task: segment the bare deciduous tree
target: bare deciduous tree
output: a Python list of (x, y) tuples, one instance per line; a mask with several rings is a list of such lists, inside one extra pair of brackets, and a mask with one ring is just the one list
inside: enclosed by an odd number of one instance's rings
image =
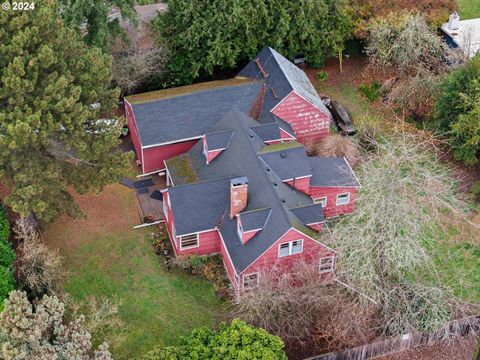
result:
[(19, 248), (21, 255), (19, 258), (17, 267), (19, 276), (19, 280), (23, 287), (30, 292), (36, 297), (46, 294), (50, 294), (54, 293), (58, 286), (60, 280), (64, 274), (61, 265), (61, 258), (58, 251), (50, 249), (44, 244), (40, 234), (31, 224), (27, 218), (20, 217), (15, 224), (13, 229), (16, 236), (20, 243)]
[(336, 157), (345, 157), (353, 167), (358, 161), (360, 156), (359, 151), (358, 145), (347, 136), (343, 136), (339, 134), (331, 134), (325, 139), (317, 143), (312, 143), (307, 145), (307, 153), (311, 156)]
[(115, 54), (114, 57), (112, 72), (113, 78), (122, 90), (123, 95), (128, 95), (143, 85), (146, 81), (159, 76), (163, 73), (166, 59), (165, 53), (162, 48), (144, 48), (140, 46), (134, 46), (125, 52)]

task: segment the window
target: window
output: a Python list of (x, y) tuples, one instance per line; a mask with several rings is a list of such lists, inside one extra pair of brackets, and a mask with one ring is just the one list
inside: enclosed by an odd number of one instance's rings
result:
[(163, 211), (164, 213), (165, 219), (168, 223), (168, 211), (167, 200), (166, 202), (164, 198), (163, 205)]
[(350, 201), (350, 193), (344, 193), (346, 194), (341, 194), (337, 195), (336, 201), (336, 205), (344, 205), (349, 203)]
[(251, 274), (245, 274), (243, 278), (243, 286), (244, 290), (246, 290), (254, 288), (258, 286), (258, 273), (253, 273)]
[(297, 240), (286, 243), (283, 243), (279, 245), (279, 251), (278, 256), (281, 257), (298, 254), (302, 252), (303, 250), (303, 240), (299, 239), (301, 240)]
[(322, 198), (314, 199), (314, 203), (317, 204), (321, 204), (323, 209), (324, 208), (327, 206), (327, 197), (320, 197)]
[(198, 234), (194, 234), (190, 235), (182, 236), (180, 238), (180, 249), (182, 250), (199, 246), (198, 238)]
[(328, 256), (330, 257), (325, 257), (320, 259), (320, 273), (328, 273), (333, 271), (334, 267), (334, 256)]

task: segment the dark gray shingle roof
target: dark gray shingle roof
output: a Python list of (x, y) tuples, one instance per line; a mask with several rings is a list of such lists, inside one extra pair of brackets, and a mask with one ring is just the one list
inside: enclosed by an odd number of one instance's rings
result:
[[(265, 110), (269, 111), (280, 101), (293, 90), (326, 114), (331, 114), (319, 97), (314, 87), (303, 70), (302, 70), (276, 51), (269, 47), (264, 47), (256, 57), (263, 68), (268, 75), (265, 80), (267, 87), (264, 102)], [(255, 79), (262, 79), (263, 77), (255, 61), (251, 61), (240, 71), (239, 76)]]
[(282, 150), (261, 154), (260, 157), (279, 177), (283, 181), (312, 175), (311, 167), (304, 147), (300, 145), (300, 147), (289, 148)]
[[(220, 230), (230, 257), (238, 273), (244, 270), (264, 252), (289, 229), (293, 226), (290, 212), (287, 207), (291, 207), (312, 204), (313, 202), (308, 196), (301, 194), (279, 180), (273, 171), (267, 172), (264, 164), (257, 155), (264, 145), (263, 141), (254, 133), (248, 129), (258, 123), (240, 111), (230, 111), (218, 122), (212, 131), (234, 130), (235, 134), (232, 138), (229, 147), (214, 161), (207, 165), (205, 162), (201, 144), (197, 144), (188, 152), (193, 167), (200, 180), (210, 180), (218, 178), (231, 178), (245, 175), (248, 179), (248, 203), (244, 211), (256, 210), (270, 208), (271, 212), (263, 230), (245, 244), (242, 244), (236, 230), (237, 226), (236, 219), (230, 220), (227, 213), (223, 218)], [(228, 197), (227, 206), (229, 206), (230, 199)], [(264, 212), (258, 212), (259, 216)]]
[(248, 113), (261, 89), (261, 83), (250, 82), (245, 84), (217, 88), (195, 92), (170, 98), (162, 99), (146, 103), (132, 104), (134, 114), (141, 143), (144, 147), (178, 140), (192, 138), (201, 136), (208, 132), (221, 118), (226, 112), (235, 107), (240, 110)]
[(359, 184), (353, 172), (345, 159), (346, 158), (337, 158), (329, 157), (331, 158), (317, 157), (308, 157), (312, 170), (311, 186), (339, 187), (343, 186), (358, 187)]
[(280, 139), (280, 129), (278, 123), (274, 122), (270, 122), (272, 123), (259, 124), (261, 125), (255, 126), (250, 128), (253, 132), (265, 142)]
[(206, 134), (206, 138), (207, 142), (208, 150), (212, 150), (225, 149), (227, 148), (234, 133), (233, 130), (228, 130), (226, 131), (218, 132), (214, 133), (210, 133)]
[(215, 228), (228, 206), (230, 193), (230, 179), (215, 179), (201, 182), (172, 187), (168, 189), (172, 210), (175, 215), (175, 226), (177, 235), (182, 235)]
[(265, 209), (261, 209), (244, 212), (241, 212), (240, 215), (242, 227), (244, 231), (248, 231), (260, 229), (263, 229), (265, 226), (271, 213), (270, 207)]
[(321, 222), (324, 220), (323, 208), (320, 203), (311, 205), (300, 207), (290, 209), (295, 216), (306, 225)]

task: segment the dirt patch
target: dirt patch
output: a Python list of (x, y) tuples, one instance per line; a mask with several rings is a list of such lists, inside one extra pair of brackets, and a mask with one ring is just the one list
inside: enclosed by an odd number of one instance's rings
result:
[(138, 224), (138, 214), (135, 207), (132, 190), (125, 187), (119, 184), (108, 185), (100, 194), (74, 195), (74, 199), (81, 209), (85, 216), (84, 218), (73, 219), (65, 215), (62, 216), (53, 223), (49, 225), (44, 233), (44, 237), (51, 246), (57, 247), (61, 247), (63, 251), (68, 251), (80, 244), (86, 238), (91, 239), (98, 235), (109, 233), (115, 234), (116, 233), (131, 230), (133, 226)]
[(472, 337), (467, 340), (460, 342), (455, 342), (451, 344), (444, 344), (440, 343), (427, 346), (419, 347), (399, 353), (377, 358), (379, 360), (413, 360), (411, 359), (420, 360), (472, 360), (477, 340)]

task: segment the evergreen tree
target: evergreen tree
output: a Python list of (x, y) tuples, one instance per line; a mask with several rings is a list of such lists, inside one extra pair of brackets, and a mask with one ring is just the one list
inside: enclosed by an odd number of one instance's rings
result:
[(13, 210), (25, 216), (33, 211), (42, 221), (50, 221), (63, 212), (73, 215), (80, 213), (67, 189), (72, 188), (81, 194), (92, 190), (100, 191), (103, 186), (118, 179), (126, 167), (131, 155), (117, 150), (119, 133), (123, 122), (113, 117), (119, 91), (110, 88), (111, 74), (111, 58), (97, 49), (88, 49), (75, 31), (65, 27), (61, 19), (55, 16), (55, 4), (50, 1), (39, 5), (34, 11), (23, 12), (5, 11), (0, 12), (0, 177), (7, 180), (13, 190), (6, 200)]
[(170, 76), (170, 83), (175, 85), (190, 83), (199, 77), (212, 75), (216, 69), (232, 69), (240, 63), (251, 59), (265, 46), (271, 46), (284, 55), (290, 58), (302, 53), (312, 66), (321, 65), (326, 57), (336, 53), (351, 33), (351, 22), (344, 0), (214, 0), (210, 1), (194, 0), (170, 0), (167, 12), (158, 16), (151, 24), (153, 33), (160, 45), (170, 49), (171, 60), (169, 64)]
[(122, 18), (127, 19), (136, 24), (135, 0), (103, 0), (99, 1), (83, 0), (59, 0), (57, 3), (59, 7), (59, 12), (62, 16), (67, 24), (79, 29), (83, 26), (86, 26), (87, 33), (83, 38), (88, 45), (106, 50), (109, 40), (113, 40), (120, 36), (124, 37), (124, 32), (120, 25), (119, 19), (109, 19), (108, 16), (113, 7), (117, 7), (120, 11)]

